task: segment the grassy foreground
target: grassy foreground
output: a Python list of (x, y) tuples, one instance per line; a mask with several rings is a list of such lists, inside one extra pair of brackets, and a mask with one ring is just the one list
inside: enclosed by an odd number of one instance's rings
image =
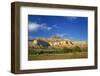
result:
[(61, 59), (73, 59), (86, 58), (88, 57), (88, 53), (86, 49), (81, 49), (77, 48), (71, 49), (66, 48), (62, 49), (56, 49), (52, 48), (50, 49), (46, 48), (38, 49), (29, 48), (28, 59), (29, 60), (48, 60)]
[(51, 54), (45, 55), (47, 54), (37, 55), (29, 55), (28, 59), (29, 58), (28, 60), (47, 60), (60, 59), (75, 59), (79, 58), (77, 59), (82, 58), (87, 58), (87, 52), (80, 52), (82, 53), (76, 52), (78, 53), (72, 53), (58, 54)]

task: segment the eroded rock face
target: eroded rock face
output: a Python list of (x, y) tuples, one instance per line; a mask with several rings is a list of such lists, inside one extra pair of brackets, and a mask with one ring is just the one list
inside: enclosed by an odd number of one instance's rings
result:
[(57, 48), (73, 48), (78, 47), (83, 48), (87, 48), (87, 43), (75, 42), (69, 40), (57, 39), (35, 39), (31, 41), (29, 41), (29, 47), (40, 48), (46, 48), (50, 47)]
[(45, 47), (46, 48), (50, 46), (51, 45), (47, 42), (43, 40), (33, 40), (33, 44), (38, 46)]
[(56, 47), (61, 48), (70, 48), (74, 47), (74, 44), (70, 41), (63, 40), (59, 40), (57, 41), (49, 42), (52, 47), (55, 47), (58, 48)]

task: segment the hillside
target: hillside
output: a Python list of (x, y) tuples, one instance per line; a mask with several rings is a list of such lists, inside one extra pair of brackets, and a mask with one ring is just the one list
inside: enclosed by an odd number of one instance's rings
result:
[(28, 55), (29, 53), (28, 58), (30, 60), (46, 60), (51, 59), (49, 60), (56, 59), (70, 59), (83, 58), (87, 58), (88, 56), (88, 47), (87, 42), (83, 41), (74, 41), (67, 39), (63, 39), (59, 37), (55, 37), (51, 38), (38, 38), (30, 40), (29, 41), (29, 46), (28, 53), (29, 51)]
[(83, 41), (75, 41), (67, 40), (60, 38), (36, 38), (38, 39), (29, 40), (29, 47), (38, 48), (52, 48), (50, 47), (55, 48), (73, 48), (77, 47), (82, 48), (87, 48), (88, 47), (87, 42)]

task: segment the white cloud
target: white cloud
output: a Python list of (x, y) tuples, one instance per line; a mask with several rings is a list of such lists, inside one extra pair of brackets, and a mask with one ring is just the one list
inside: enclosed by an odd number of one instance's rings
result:
[(34, 22), (29, 22), (28, 27), (29, 31), (36, 31), (40, 29), (49, 31), (50, 29), (51, 31), (52, 27), (48, 27), (45, 23), (41, 24), (35, 23), (36, 22), (32, 23)]
[(31, 23), (31, 21), (28, 25), (29, 32), (30, 31), (35, 31), (39, 29), (40, 25), (36, 23)]
[(57, 33), (56, 36), (58, 36), (62, 37), (62, 38), (66, 36), (66, 34), (64, 33), (61, 34)]
[(56, 33), (55, 36), (58, 36), (62, 38), (70, 38), (70, 34), (64, 33)]
[(49, 27), (44, 23), (40, 25), (40, 28), (43, 29), (48, 30), (48, 31), (52, 29), (52, 27)]
[(50, 30), (53, 28), (49, 27), (46, 29)]

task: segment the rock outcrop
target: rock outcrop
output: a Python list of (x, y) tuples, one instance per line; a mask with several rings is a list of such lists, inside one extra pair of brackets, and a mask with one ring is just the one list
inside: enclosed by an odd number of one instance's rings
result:
[(87, 43), (82, 42), (78, 42), (69, 40), (59, 39), (54, 38), (50, 38), (48, 39), (34, 39), (30, 41), (29, 42), (29, 47), (38, 48), (51, 48), (49, 47), (58, 48), (73, 48), (78, 47), (83, 48), (87, 48), (88, 44), (87, 46)]

